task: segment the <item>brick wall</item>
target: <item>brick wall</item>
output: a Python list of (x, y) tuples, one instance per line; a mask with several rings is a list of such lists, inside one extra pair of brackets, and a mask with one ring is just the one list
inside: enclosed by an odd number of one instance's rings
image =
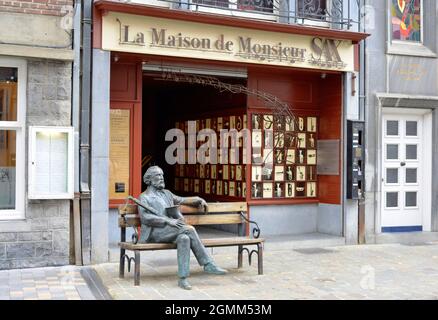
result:
[(72, 0), (0, 0), (0, 12), (12, 12), (19, 13), (38, 14), (43, 15), (62, 16), (66, 15), (67, 12), (71, 11), (74, 1)]

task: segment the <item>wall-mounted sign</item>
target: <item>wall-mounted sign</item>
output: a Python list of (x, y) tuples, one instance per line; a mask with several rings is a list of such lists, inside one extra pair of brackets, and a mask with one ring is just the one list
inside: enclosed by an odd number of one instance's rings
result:
[(102, 48), (106, 50), (191, 58), (274, 65), (329, 70), (354, 71), (354, 48), (351, 41), (282, 33), (230, 27), (176, 20), (110, 12), (103, 17)]
[(31, 126), (29, 129), (29, 178), (28, 195), (29, 199), (72, 199), (74, 194), (73, 185), (74, 181), (73, 170), (74, 156), (73, 131), (73, 127), (57, 127)]
[(110, 109), (110, 141), (109, 184), (109, 199), (124, 199), (129, 195), (130, 159), (130, 110), (124, 109)]

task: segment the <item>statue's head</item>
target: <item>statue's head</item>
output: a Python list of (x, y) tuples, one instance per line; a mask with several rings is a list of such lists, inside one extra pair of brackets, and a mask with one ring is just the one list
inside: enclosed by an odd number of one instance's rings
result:
[(150, 166), (146, 171), (143, 177), (143, 180), (147, 186), (152, 186), (158, 189), (164, 189), (165, 185), (164, 180), (164, 175), (163, 171), (160, 167), (156, 166)]

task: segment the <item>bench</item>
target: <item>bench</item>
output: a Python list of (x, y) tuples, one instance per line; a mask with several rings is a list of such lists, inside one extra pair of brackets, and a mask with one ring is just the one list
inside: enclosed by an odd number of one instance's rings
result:
[[(246, 202), (227, 202), (223, 203), (208, 203), (208, 214), (199, 212), (196, 208), (180, 205), (180, 210), (184, 217), (186, 223), (193, 226), (227, 224), (229, 225), (234, 224), (238, 225), (238, 236), (234, 237), (201, 239), (205, 247), (221, 247), (238, 246), (237, 268), (242, 268), (243, 253), (247, 251), (249, 263), (251, 266), (251, 258), (254, 253), (258, 256), (258, 274), (263, 274), (263, 247), (264, 239), (259, 238), (260, 232), (258, 225), (254, 222), (249, 220), (247, 216), (247, 206)], [(140, 255), (141, 251), (165, 250), (176, 249), (176, 244), (172, 243), (137, 243), (139, 236), (138, 230), (141, 224), (138, 212), (138, 208), (136, 204), (125, 204), (119, 206), (119, 226), (121, 229), (120, 256), (119, 277), (124, 279), (125, 267), (125, 262), (128, 262), (128, 272), (130, 272), (131, 267), (131, 262), (134, 262), (134, 286), (140, 285)], [(246, 227), (249, 222), (254, 224), (252, 237), (246, 236)], [(126, 241), (126, 228), (133, 228), (133, 233), (131, 241)], [(125, 251), (133, 251), (135, 257), (129, 257)], [(256, 248), (250, 251), (246, 246), (256, 246)]]

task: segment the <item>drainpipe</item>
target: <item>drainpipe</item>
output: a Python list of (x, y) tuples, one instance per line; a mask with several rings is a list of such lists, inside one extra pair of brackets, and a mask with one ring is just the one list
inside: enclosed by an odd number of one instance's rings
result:
[[(360, 64), (359, 87), (359, 120), (365, 121), (366, 99), (366, 62), (365, 58), (366, 50), (366, 38), (360, 46), (359, 58)], [(366, 233), (365, 220), (365, 208), (366, 186), (366, 181), (364, 181), (362, 196), (358, 203), (358, 224), (358, 240), (359, 244), (365, 244), (366, 242), (365, 237)], [(359, 25), (359, 31), (366, 32), (366, 26), (365, 21), (362, 20), (361, 14), (365, 12), (366, 0), (360, 2), (359, 13), (358, 17)], [(365, 146), (367, 145), (366, 134), (366, 124), (365, 126), (365, 133), (364, 137), (365, 141)], [(365, 152), (364, 160), (366, 165), (366, 147)], [(365, 8), (362, 11), (361, 8)], [(365, 175), (365, 169), (363, 174)]]
[(80, 161), (79, 156), (80, 134), (80, 90), (81, 56), (81, 26), (82, 6), (80, 0), (76, 0), (74, 6), (73, 37), (73, 49), (74, 53), (73, 70), (72, 97), (72, 124), (74, 128), (74, 173), (74, 189), (73, 212), (73, 222), (74, 260), (76, 265), (82, 265), (82, 255), (80, 215), (80, 196), (81, 198), (79, 183)]
[(81, 202), (80, 206), (81, 212), (82, 248), (82, 258), (84, 266), (91, 264), (91, 201), (90, 178), (90, 116), (91, 94), (91, 48), (92, 6), (92, 0), (82, 0), (82, 21), (81, 19), (82, 35), (81, 41), (82, 47), (82, 54), (81, 58), (82, 62), (81, 77), (81, 102), (80, 125), (80, 167), (79, 184), (81, 196)]

